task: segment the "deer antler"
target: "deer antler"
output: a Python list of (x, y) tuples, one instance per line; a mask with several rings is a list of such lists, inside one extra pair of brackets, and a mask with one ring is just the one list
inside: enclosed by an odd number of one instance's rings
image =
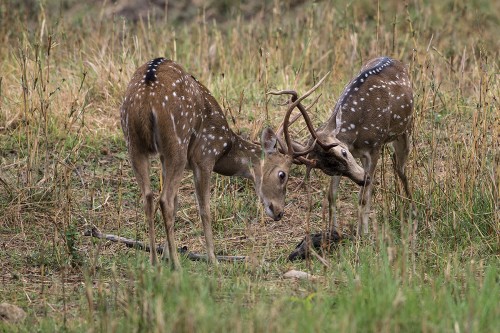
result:
[[(289, 107), (284, 118), (283, 125), (283, 130), (288, 148), (288, 152), (291, 156), (296, 157), (308, 154), (313, 149), (315, 142), (325, 150), (329, 150), (331, 148), (336, 146), (338, 144), (326, 144), (319, 139), (315, 131), (307, 111), (310, 108), (319, 100), (319, 95), (307, 109), (301, 104), (301, 101), (313, 93), (323, 82), (330, 73), (329, 72), (319, 80), (317, 84), (299, 98), (296, 91), (291, 90), (273, 91), (268, 92), (267, 94), (276, 95), (285, 95), (283, 94), (292, 95), (291, 99), (292, 103)], [(315, 139), (312, 145), (302, 152), (296, 153), (293, 150), (289, 133), (290, 120), (290, 115), (295, 107), (297, 107), (301, 113), (306, 123), (308, 129), (314, 139)], [(311, 161), (304, 158), (299, 159), (300, 162)], [(295, 117), (291, 122), (292, 123), (298, 118)]]
[[(280, 125), (276, 133), (276, 136), (280, 145), (281, 149), (280, 150), (281, 153), (286, 153), (287, 149), (286, 145), (285, 144), (282, 140), (281, 138), (283, 134), (284, 130), (284, 120)], [(300, 152), (294, 152), (295, 157), (296, 156), (301, 156), (309, 154), (314, 148), (317, 141), (318, 140), (314, 140), (309, 147), (308, 147), (304, 150)], [(299, 114), (295, 114), (293, 118), (289, 121), (288, 126), (288, 127), (295, 123), (302, 114), (298, 113)], [(305, 108), (307, 112), (311, 107), (315, 105), (321, 96), (321, 94), (320, 93), (310, 105)], [(296, 95), (296, 91), (287, 91), (291, 94)], [(285, 103), (281, 105), (285, 105), (289, 103)], [(297, 162), (301, 162), (299, 161), (297, 160)]]
[[(276, 135), (278, 136), (282, 136), (283, 134), (284, 121), (283, 121), (278, 128), (277, 132), (276, 130)], [(319, 94), (311, 104), (305, 108), (306, 110), (307, 111), (315, 105), (321, 96), (323, 94)], [(293, 118), (289, 121), (289, 126), (290, 126), (298, 120), (298, 118), (303, 114), (299, 113), (295, 114)], [(286, 91), (291, 93), (289, 94), (293, 94), (296, 95), (296, 91)], [(282, 104), (277, 104), (284, 106), (290, 103), (291, 102), (286, 102)], [(267, 94), (279, 93), (277, 92), (271, 92)], [(295, 102), (296, 98), (292, 100)]]

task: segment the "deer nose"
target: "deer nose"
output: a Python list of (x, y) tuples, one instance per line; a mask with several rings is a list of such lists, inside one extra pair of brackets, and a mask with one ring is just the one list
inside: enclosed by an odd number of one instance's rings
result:
[(282, 212), (284, 211), (280, 211), (277, 215), (275, 211), (274, 212), (274, 207), (272, 203), (270, 205), (269, 203), (269, 208), (271, 212), (272, 212), (274, 216), (273, 217), (274, 221), (278, 221), (282, 218), (284, 213)]
[(364, 185), (367, 185), (371, 183), (371, 178), (369, 174), (365, 174)]

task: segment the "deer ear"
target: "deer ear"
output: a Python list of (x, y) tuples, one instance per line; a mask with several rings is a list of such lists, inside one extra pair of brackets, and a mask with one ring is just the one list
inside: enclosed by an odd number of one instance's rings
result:
[(277, 139), (276, 135), (273, 130), (269, 127), (267, 127), (262, 131), (261, 140), (262, 149), (265, 154), (273, 153), (276, 152), (276, 147)]

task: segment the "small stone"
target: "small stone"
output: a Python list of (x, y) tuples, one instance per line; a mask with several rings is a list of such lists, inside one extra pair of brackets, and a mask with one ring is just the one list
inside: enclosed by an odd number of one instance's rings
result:
[(283, 275), (284, 278), (295, 279), (300, 279), (315, 280), (316, 278), (316, 277), (306, 272), (295, 270), (291, 269), (293, 270), (290, 270)]
[(21, 308), (15, 305), (7, 303), (6, 304), (5, 302), (0, 304), (0, 321), (4, 321), (12, 323), (16, 323), (22, 321), (26, 316), (26, 312)]

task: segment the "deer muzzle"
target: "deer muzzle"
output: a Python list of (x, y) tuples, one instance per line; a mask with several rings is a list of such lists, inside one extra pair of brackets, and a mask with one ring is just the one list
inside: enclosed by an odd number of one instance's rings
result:
[(371, 182), (371, 178), (369, 174), (367, 173), (366, 172), (362, 180), (356, 183), (360, 186), (366, 186), (370, 184)]
[(278, 207), (280, 206), (275, 205), (272, 203), (268, 204), (270, 205), (265, 205), (265, 210), (267, 215), (275, 221), (280, 221), (284, 214), (283, 208)]

